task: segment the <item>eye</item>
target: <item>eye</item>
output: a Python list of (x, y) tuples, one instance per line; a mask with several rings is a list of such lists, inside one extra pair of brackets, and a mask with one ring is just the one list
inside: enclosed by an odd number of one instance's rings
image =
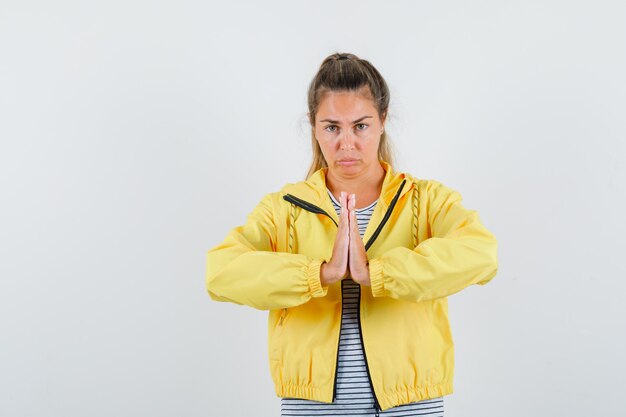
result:
[(363, 123), (359, 123), (359, 124), (356, 125), (359, 126), (363, 126), (363, 128), (357, 130), (365, 130), (368, 126), (368, 125)]
[(336, 126), (334, 125), (330, 125), (326, 127), (325, 130), (330, 132), (334, 132), (334, 130), (327, 130), (330, 128), (336, 128)]

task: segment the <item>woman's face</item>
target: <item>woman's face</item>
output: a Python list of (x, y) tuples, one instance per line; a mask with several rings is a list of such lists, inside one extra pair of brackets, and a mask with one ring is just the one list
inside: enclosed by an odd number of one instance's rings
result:
[(380, 120), (373, 101), (361, 92), (349, 91), (329, 91), (323, 98), (319, 105), (314, 128), (315, 137), (318, 142), (324, 157), (331, 171), (336, 175), (344, 177), (353, 177), (370, 169), (377, 169), (380, 165), (378, 161), (378, 151), (384, 120)]

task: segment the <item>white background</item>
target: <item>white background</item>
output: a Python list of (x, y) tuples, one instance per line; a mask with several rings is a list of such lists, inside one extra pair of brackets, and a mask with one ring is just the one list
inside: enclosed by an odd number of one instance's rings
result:
[(388, 130), (398, 153), (395, 169), (438, 180), (462, 193), (464, 206), (475, 209), (499, 241), (499, 273), (488, 285), (471, 287), (449, 298), (456, 354), (455, 393), (444, 398), (447, 417), (625, 415), (625, 268), (626, 44), (626, 5), (619, 1), (340, 1), (209, 2), (122, 1), (0, 1), (0, 232), (0, 416), (135, 416), (168, 417), (280, 415), (280, 399), (275, 395), (267, 360), (267, 312), (210, 300), (205, 288), (205, 253), (245, 218), (263, 195), (304, 177), (311, 158), (305, 91), (323, 59), (332, 52), (351, 52), (375, 64), (389, 84), (392, 96)]

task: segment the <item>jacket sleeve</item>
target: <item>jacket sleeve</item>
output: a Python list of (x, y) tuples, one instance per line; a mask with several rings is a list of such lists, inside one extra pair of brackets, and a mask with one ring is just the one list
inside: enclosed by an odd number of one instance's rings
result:
[(321, 297), (327, 294), (328, 286), (322, 286), (320, 279), (320, 266), (324, 260), (311, 258), (305, 255), (283, 252), (276, 252), (276, 229), (273, 214), (271, 198), (272, 194), (267, 194), (248, 216), (245, 224), (232, 229), (221, 243), (209, 250), (207, 254), (206, 286), (210, 297), (215, 301), (232, 302), (241, 305), (247, 305), (260, 310), (269, 310), (296, 306), (305, 303), (313, 297)]
[(374, 297), (386, 296), (407, 301), (418, 302), (451, 295), (472, 284), (484, 285), (496, 275), (498, 267), (497, 254), (497, 241), (493, 234), (482, 225), (477, 211), (465, 208), (461, 203), (462, 198), (459, 193), (435, 180), (429, 180), (424, 191), (420, 190), (420, 199), (425, 197), (429, 199), (424, 205), (431, 237), (422, 241), (413, 249), (405, 247), (397, 247), (389, 250), (380, 256), (369, 260), (369, 267), (372, 293)]

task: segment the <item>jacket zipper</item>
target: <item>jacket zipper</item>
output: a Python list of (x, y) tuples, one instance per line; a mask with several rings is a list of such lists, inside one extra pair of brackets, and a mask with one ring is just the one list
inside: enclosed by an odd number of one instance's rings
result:
[[(372, 381), (363, 340), (361, 322), (361, 298), (362, 286), (359, 285), (359, 305), (358, 314), (359, 332), (361, 343), (363, 347), (364, 358), (366, 365), (367, 374), (374, 398), (374, 406), (375, 416), (378, 417), (380, 412), (382, 411), (374, 390), (374, 386)], [(369, 240), (365, 247), (366, 251), (371, 245), (377, 237), (385, 224), (388, 220), (393, 210), (406, 181), (405, 179), (399, 188), (381, 222)]]
[(361, 296), (361, 287), (359, 284), (359, 305), (358, 314), (359, 332), (361, 343), (363, 347), (364, 360), (365, 360), (368, 379), (374, 395), (374, 409), (376, 417), (378, 417), (381, 410), (376, 396), (374, 390), (374, 388), (371, 377), (367, 360), (365, 347), (363, 341), (361, 325), (361, 316), (360, 312)]
[[(365, 245), (365, 251), (372, 245), (384, 226), (388, 220), (393, 210), (402, 190), (406, 182), (406, 178), (401, 184), (385, 214), (381, 222), (378, 226), (373, 234)], [(337, 222), (323, 209), (311, 203), (296, 197), (290, 194), (286, 194), (283, 199), (313, 213), (322, 214), (330, 218), (338, 228)], [(359, 286), (359, 307), (358, 311), (359, 333), (360, 338), (363, 349), (367, 373), (374, 399), (375, 414), (378, 417), (380, 411), (382, 411), (375, 392), (370, 373), (364, 346), (363, 341), (361, 325), (360, 309), (361, 299), (361, 286)], [(332, 403), (336, 398), (337, 372), (337, 366), (339, 354), (339, 344), (338, 342), (333, 391)], [(342, 298), (343, 296), (343, 283), (342, 285)]]

